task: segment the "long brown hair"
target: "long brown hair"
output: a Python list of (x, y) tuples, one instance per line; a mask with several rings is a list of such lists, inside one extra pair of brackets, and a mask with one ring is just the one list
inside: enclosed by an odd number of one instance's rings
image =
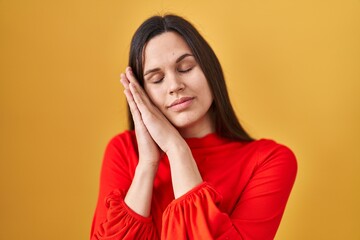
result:
[[(190, 48), (195, 58), (202, 70), (208, 82), (214, 98), (213, 104), (210, 109), (213, 113), (215, 123), (216, 133), (221, 136), (226, 138), (243, 141), (251, 141), (253, 140), (241, 125), (237, 118), (230, 101), (228, 94), (222, 69), (219, 60), (210, 46), (191, 23), (179, 16), (173, 15), (166, 15), (162, 16), (153, 16), (148, 19), (138, 28), (133, 37), (131, 42), (129, 58), (129, 65), (141, 86), (144, 86), (143, 71), (143, 52), (146, 45), (153, 37), (169, 31), (175, 32), (183, 38)], [(129, 113), (129, 121), (130, 129), (134, 129), (134, 124), (130, 111)]]

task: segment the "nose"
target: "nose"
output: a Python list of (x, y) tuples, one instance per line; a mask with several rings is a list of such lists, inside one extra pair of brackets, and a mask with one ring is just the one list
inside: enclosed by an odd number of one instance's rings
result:
[(171, 76), (168, 76), (169, 89), (168, 90), (169, 94), (174, 94), (180, 92), (184, 90), (185, 86), (183, 82), (180, 77), (175, 74), (171, 74)]

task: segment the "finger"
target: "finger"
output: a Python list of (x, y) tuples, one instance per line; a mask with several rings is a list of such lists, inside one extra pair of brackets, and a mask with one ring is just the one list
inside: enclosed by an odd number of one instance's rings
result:
[(142, 123), (141, 113), (140, 112), (133, 98), (132, 94), (129, 89), (125, 89), (124, 92), (125, 95), (129, 106), (130, 111), (132, 115), (134, 122), (135, 125)]
[(154, 116), (154, 115), (156, 112), (155, 106), (151, 103), (147, 97), (140, 94), (139, 93), (139, 88), (135, 85), (132, 83), (129, 84), (129, 85), (132, 96), (141, 115), (142, 120), (144, 121), (144, 118), (149, 119), (150, 116)]
[(131, 67), (127, 67), (125, 70), (126, 77), (129, 79), (129, 82), (137, 83), (137, 80), (134, 75), (132, 71)]
[(147, 94), (139, 84), (135, 77), (134, 76), (132, 71), (130, 67), (128, 67), (127, 66), (126, 71), (124, 78), (128, 84), (127, 83), (128, 88), (130, 83), (131, 84), (136, 88), (137, 95), (138, 93), (140, 95), (142, 100), (146, 105), (150, 106), (151, 104), (151, 102)]
[(120, 77), (120, 81), (122, 85), (123, 85), (125, 89), (129, 89), (129, 83), (128, 79), (127, 79), (125, 74), (121, 73)]
[(143, 96), (146, 96), (147, 99), (147, 95), (139, 84), (132, 71), (131, 67), (127, 67), (125, 71), (125, 74), (121, 74), (122, 80), (122, 84), (124, 81), (124, 87), (126, 86), (128, 88), (130, 83), (133, 83), (137, 88), (138, 93)]
[(127, 79), (130, 82), (128, 83), (132, 83), (138, 87), (138, 90), (139, 94), (144, 95), (146, 95), (146, 93), (145, 93), (137, 80), (134, 75), (131, 68), (129, 67), (127, 67), (125, 73), (125, 75)]
[(131, 82), (129, 84), (129, 88), (132, 95), (132, 97), (138, 108), (143, 108), (144, 106), (144, 102), (142, 97), (139, 93), (137, 86)]
[(153, 103), (147, 95), (145, 92), (144, 95), (140, 94), (139, 88), (140, 90), (141, 88), (141, 87), (137, 85), (136, 85), (131, 82), (130, 84), (129, 82), (129, 89), (136, 104), (138, 108), (142, 115), (142, 120), (145, 114), (149, 113), (153, 115), (158, 115), (159, 113), (162, 115), (160, 112), (160, 111)]

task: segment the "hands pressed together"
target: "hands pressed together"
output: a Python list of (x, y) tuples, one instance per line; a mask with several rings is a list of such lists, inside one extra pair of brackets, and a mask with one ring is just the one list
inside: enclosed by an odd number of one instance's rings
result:
[(130, 67), (127, 67), (125, 74), (121, 74), (121, 82), (125, 89), (124, 93), (128, 102), (133, 119), (138, 143), (140, 161), (145, 163), (156, 164), (160, 158), (161, 152), (168, 153), (171, 149), (171, 145), (177, 140), (182, 140), (182, 139), (179, 133), (160, 111), (151, 101), (145, 92), (136, 80)]
[[(175, 197), (179, 197), (203, 181), (197, 167), (196, 163), (187, 144), (178, 131), (168, 120), (163, 114), (151, 101), (146, 93), (138, 83), (134, 76), (130, 67), (127, 67), (125, 73), (122, 72), (120, 81), (125, 88), (124, 92), (133, 118), (138, 146), (139, 156), (139, 161), (134, 178), (126, 197), (125, 201), (133, 210), (141, 215), (148, 216), (150, 212), (150, 205), (152, 193), (153, 181), (155, 177), (158, 165), (160, 161), (162, 152), (168, 156), (170, 164), (174, 193)], [(139, 198), (139, 194), (144, 195)]]

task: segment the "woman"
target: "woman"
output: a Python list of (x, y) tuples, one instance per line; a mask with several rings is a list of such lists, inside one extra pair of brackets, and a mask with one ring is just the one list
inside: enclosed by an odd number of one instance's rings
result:
[(131, 43), (129, 66), (121, 77), (121, 81), (131, 114), (132, 129), (112, 138), (106, 150), (102, 167), (99, 198), (93, 222), (91, 235), (93, 239), (273, 239), (280, 222), (289, 195), (295, 179), (297, 168), (295, 157), (289, 149), (270, 140), (253, 140), (244, 130), (237, 119), (229, 100), (221, 67), (212, 49), (193, 26), (181, 17), (173, 15), (151, 17), (142, 24), (136, 32)]

